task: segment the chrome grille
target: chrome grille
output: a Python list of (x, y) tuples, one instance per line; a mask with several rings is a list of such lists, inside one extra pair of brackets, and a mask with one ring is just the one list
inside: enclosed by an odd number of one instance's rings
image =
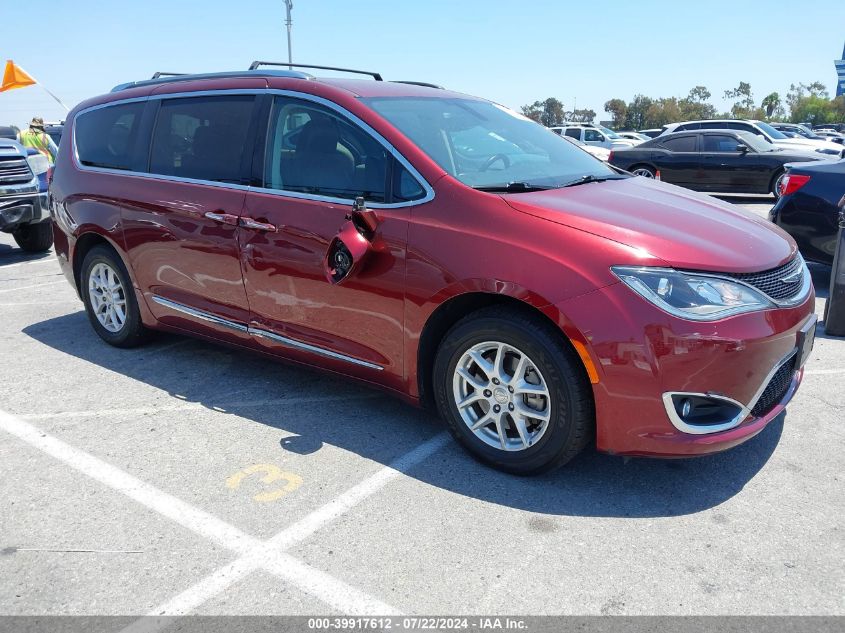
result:
[(773, 407), (780, 403), (786, 394), (790, 386), (795, 371), (794, 355), (780, 367), (769, 382), (762, 394), (753, 408), (751, 414), (756, 417), (760, 417), (770, 412)]
[[(803, 287), (803, 278), (802, 274), (803, 262), (801, 256), (797, 256), (786, 264), (770, 270), (756, 273), (729, 273), (728, 276), (753, 286), (771, 298), (777, 301), (784, 301), (789, 300), (797, 296)], [(797, 282), (789, 283), (783, 282), (782, 280), (798, 272)]]
[(16, 157), (0, 157), (0, 184), (18, 184), (28, 182), (34, 177), (25, 158)]

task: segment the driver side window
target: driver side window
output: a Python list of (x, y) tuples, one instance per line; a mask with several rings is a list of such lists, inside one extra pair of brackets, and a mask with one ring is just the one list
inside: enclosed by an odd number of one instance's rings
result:
[(267, 141), (264, 177), (265, 188), (347, 199), (363, 196), (368, 202), (385, 203), (389, 155), (382, 145), (363, 130), (333, 111), (318, 104), (287, 97), (277, 97), (274, 102)]

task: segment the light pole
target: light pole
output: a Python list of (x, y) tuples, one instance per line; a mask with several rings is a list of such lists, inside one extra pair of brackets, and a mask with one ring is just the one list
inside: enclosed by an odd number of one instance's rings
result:
[[(291, 13), (293, 6), (292, 0), (284, 0), (286, 7), (286, 20), (285, 22), (287, 30), (288, 58), (289, 64), (292, 64), (291, 30), (292, 24), (292, 20)], [(288, 69), (292, 68), (290, 65)]]

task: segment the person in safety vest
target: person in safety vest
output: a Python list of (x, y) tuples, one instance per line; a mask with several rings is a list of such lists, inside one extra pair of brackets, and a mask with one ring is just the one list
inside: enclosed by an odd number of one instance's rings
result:
[(20, 133), (20, 141), (21, 145), (35, 149), (47, 157), (50, 163), (55, 163), (58, 149), (56, 145), (45, 131), (43, 118), (35, 116), (32, 120), (28, 129)]

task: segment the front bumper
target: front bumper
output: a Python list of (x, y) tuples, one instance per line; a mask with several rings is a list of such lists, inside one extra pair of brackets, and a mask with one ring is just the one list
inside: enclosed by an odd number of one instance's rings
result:
[(30, 182), (22, 185), (12, 186), (5, 186), (0, 188), (0, 231), (11, 231), (21, 225), (37, 223), (47, 220), (49, 215), (48, 193), (39, 191), (37, 177)]
[[(781, 363), (795, 362), (802, 326), (805, 330), (814, 312), (814, 292), (797, 306), (743, 314), (710, 323), (686, 321), (663, 312), (636, 295), (623, 284), (615, 284), (558, 305), (560, 326), (572, 338), (583, 340), (599, 377), (593, 386), (596, 414), (598, 449), (615, 455), (690, 456), (722, 451), (756, 435), (784, 409), (800, 384), (804, 371), (790, 364), (786, 383), (779, 383), (777, 393), (768, 393), (764, 408), (755, 408)], [(743, 412), (737, 420), (729, 419), (723, 427), (688, 429), (673, 422), (665, 394), (711, 395), (737, 403)]]

